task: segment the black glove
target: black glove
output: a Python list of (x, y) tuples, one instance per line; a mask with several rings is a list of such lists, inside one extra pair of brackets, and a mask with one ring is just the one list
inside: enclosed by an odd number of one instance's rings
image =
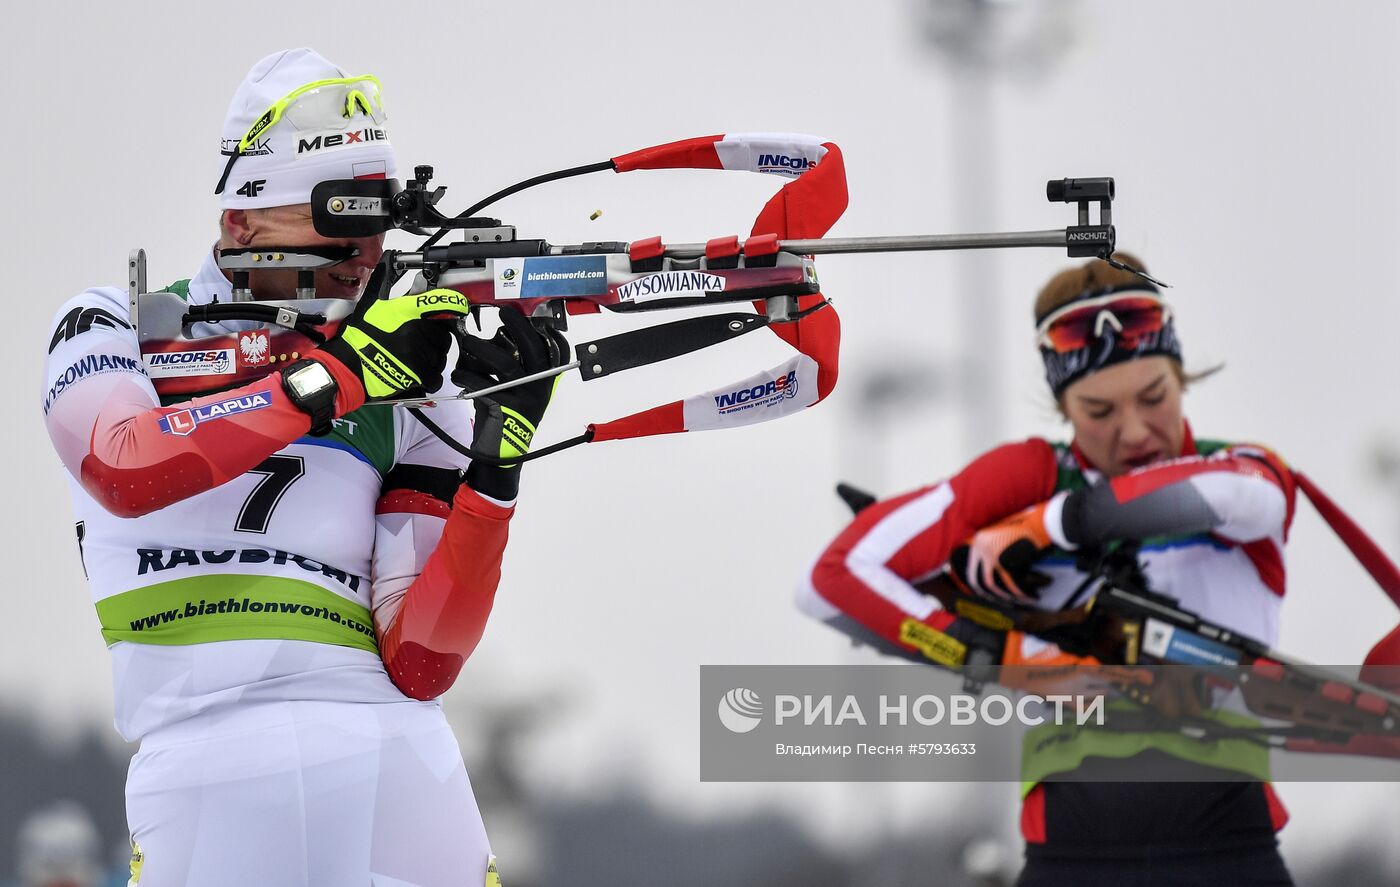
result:
[(374, 272), (354, 311), (342, 324), (336, 335), (322, 346), (321, 350), (349, 369), (364, 386), (367, 402), (403, 397), (424, 396), (440, 387), (451, 339), (450, 325), (441, 319), (468, 314), (468, 302), (465, 296), (453, 290), (437, 289), (420, 294), (387, 299), (387, 266), (382, 262)]
[[(554, 329), (540, 330), (518, 310), (504, 307), (500, 313), (502, 327), (491, 340), (482, 340), (457, 330), (460, 357), (450, 379), (469, 392), (562, 366), (569, 360), (569, 344), (561, 332)], [(559, 375), (506, 389), (474, 400), (476, 410), (472, 449), (506, 461), (528, 454), (535, 431), (550, 403)], [(478, 458), (469, 465), (465, 482), (480, 493), (502, 500), (514, 499), (518, 491), (520, 462), (506, 462), (493, 466)]]

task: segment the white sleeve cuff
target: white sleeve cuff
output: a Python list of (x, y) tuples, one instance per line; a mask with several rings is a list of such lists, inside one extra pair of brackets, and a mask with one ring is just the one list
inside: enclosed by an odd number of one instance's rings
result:
[(513, 508), (517, 500), (514, 498), (507, 500), (498, 499), (485, 494), (473, 489), (474, 493), (483, 500), (499, 507), (508, 509)]
[(1047, 503), (1043, 517), (1045, 529), (1052, 542), (1058, 547), (1065, 550), (1072, 551), (1078, 547), (1070, 542), (1065, 535), (1063, 525), (1063, 510), (1065, 501), (1069, 495), (1069, 491), (1061, 491), (1053, 496)]

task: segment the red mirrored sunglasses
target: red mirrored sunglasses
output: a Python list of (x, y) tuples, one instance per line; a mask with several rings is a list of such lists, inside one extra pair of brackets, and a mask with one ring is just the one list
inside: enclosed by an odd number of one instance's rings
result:
[(1040, 347), (1063, 353), (1084, 348), (1103, 335), (1107, 327), (1112, 327), (1119, 342), (1128, 347), (1135, 345), (1143, 336), (1161, 331), (1172, 319), (1171, 309), (1157, 295), (1143, 291), (1125, 291), (1068, 303), (1045, 317), (1037, 326), (1037, 340)]

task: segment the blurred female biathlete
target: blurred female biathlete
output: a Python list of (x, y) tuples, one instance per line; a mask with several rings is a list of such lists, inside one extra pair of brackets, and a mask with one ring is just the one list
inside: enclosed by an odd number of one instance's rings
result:
[[(308, 48), (275, 53), (254, 66), (233, 98), (224, 126), (219, 249), (341, 248), (349, 258), (314, 273), (317, 296), (357, 300), (356, 308), (320, 348), (282, 349), (278, 330), (245, 321), (194, 325), (209, 343), (144, 355), (121, 288), (91, 288), (60, 307), (50, 337), (43, 408), (49, 433), (69, 476), (84, 566), (113, 661), (116, 727), (127, 740), (141, 740), (127, 783), (127, 813), (133, 840), (133, 884), (149, 887), (280, 885), (401, 885), (477, 887), (499, 883), (459, 749), (438, 703), (482, 635), (498, 582), (521, 465), (489, 466), (449, 448), (408, 412), (374, 402), (438, 389), (452, 336), (443, 318), (467, 313), (465, 299), (452, 291), (386, 300), (375, 275), (384, 237), (325, 239), (310, 224), (310, 189), (322, 180), (396, 175), (377, 79), (347, 74)], [(458, 400), (440, 405), (435, 420), (482, 452), (522, 456), (553, 392), (549, 379), (476, 401), (475, 427)], [(504, 333), (489, 341), (463, 337), (460, 386), (548, 369), (563, 342), (545, 340), (519, 312), (505, 311)], [(191, 306), (231, 302), (236, 294), (211, 249), (193, 277), (169, 287)], [(250, 276), (253, 299), (293, 299), (294, 273), (268, 270)], [(157, 388), (202, 373), (214, 381), (201, 396), (158, 397)]]
[[(1155, 286), (1097, 259), (1053, 277), (1035, 304), (1036, 331), (1051, 390), (1074, 431), (1069, 445), (1031, 438), (986, 452), (951, 478), (868, 507), (826, 549), (797, 593), (804, 612), (884, 650), (924, 662), (930, 632), (960, 639), (973, 627), (912, 586), (944, 569), (973, 593), (1059, 610), (1083, 579), (1072, 551), (1116, 539), (1146, 540), (1139, 555), (1148, 584), (1202, 617), (1273, 645), (1277, 641), (1285, 580), (1283, 550), (1294, 510), (1295, 486), (1291, 471), (1265, 447), (1196, 438), (1182, 413), (1182, 395), (1188, 383), (1170, 309)], [(1293, 883), (1277, 850), (1276, 834), (1287, 816), (1268, 783), (1216, 769), (1219, 759), (1191, 761), (1189, 743), (1138, 751), (1113, 748), (1107, 731), (1091, 731), (1078, 749), (1059, 748), (1045, 760), (1026, 759), (1021, 823), (1027, 851), (1020, 886), (1189, 884), (1284, 885)], [(1132, 773), (1133, 754), (1183, 757), (1181, 769), (1220, 781), (1161, 783), (1059, 781), (1076, 770), (1079, 780), (1101, 773)], [(1059, 648), (1015, 631), (1006, 633), (1003, 665), (1069, 661)]]

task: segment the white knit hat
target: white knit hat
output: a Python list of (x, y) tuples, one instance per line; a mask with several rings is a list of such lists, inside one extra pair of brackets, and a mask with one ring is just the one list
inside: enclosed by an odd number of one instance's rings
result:
[(232, 99), (223, 125), (220, 172), (228, 175), (219, 196), (222, 209), (282, 206), (309, 202), (312, 187), (324, 180), (358, 178), (394, 178), (397, 173), (395, 156), (382, 123), (358, 111), (348, 118), (326, 119), (324, 128), (313, 130), (299, 129), (287, 116), (263, 130), (249, 147), (229, 165), (229, 157), (252, 127), (276, 102), (300, 87), (317, 81), (344, 78), (350, 75), (308, 47), (275, 52), (253, 66)]

